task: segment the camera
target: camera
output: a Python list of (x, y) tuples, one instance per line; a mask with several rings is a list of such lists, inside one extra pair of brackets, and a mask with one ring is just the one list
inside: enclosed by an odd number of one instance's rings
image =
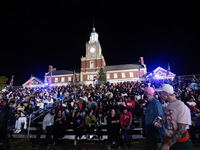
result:
[(152, 124), (156, 127), (159, 128), (161, 128), (163, 123), (163, 120), (161, 116), (157, 116), (159, 117), (156, 117)]

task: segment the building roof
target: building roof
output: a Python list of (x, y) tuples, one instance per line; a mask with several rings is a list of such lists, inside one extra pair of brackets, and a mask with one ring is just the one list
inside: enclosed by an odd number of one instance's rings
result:
[[(74, 70), (56, 70), (52, 72), (52, 76), (55, 75), (60, 75), (73, 74)], [(78, 73), (80, 72), (80, 68), (79, 70), (77, 69), (76, 68), (75, 72)], [(50, 76), (50, 73), (47, 73), (46, 76)]]
[[(121, 65), (115, 65), (105, 66), (104, 69), (106, 71), (112, 71), (125, 70), (136, 69), (143, 68), (145, 67), (139, 64), (123, 64)], [(73, 74), (74, 70), (56, 70), (52, 72), (52, 76), (57, 75), (62, 75)], [(80, 69), (75, 69), (75, 71), (76, 73), (80, 73)], [(50, 73), (47, 73), (46, 76), (50, 76)]]
[(139, 64), (123, 64), (121, 65), (115, 65), (105, 66), (104, 69), (106, 71), (112, 71), (123, 70), (138, 69), (140, 68), (138, 67), (143, 68), (145, 67)]
[[(38, 78), (33, 76), (32, 79), (32, 83), (33, 85), (35, 80), (37, 83), (37, 85), (42, 84), (44, 83)], [(29, 83), (31, 79), (29, 79), (29, 80), (25, 82), (22, 86), (30, 85), (29, 84)]]

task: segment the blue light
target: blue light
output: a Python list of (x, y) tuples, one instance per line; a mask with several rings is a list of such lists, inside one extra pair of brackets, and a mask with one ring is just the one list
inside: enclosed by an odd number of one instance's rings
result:
[(48, 86), (50, 84), (47, 82), (45, 82), (45, 86)]
[(155, 78), (159, 78), (161, 77), (157, 74), (155, 74)]

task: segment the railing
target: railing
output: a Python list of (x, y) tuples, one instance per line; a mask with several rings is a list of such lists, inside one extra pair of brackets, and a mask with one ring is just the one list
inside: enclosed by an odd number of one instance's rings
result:
[[(29, 120), (28, 129), (28, 133), (27, 137), (29, 138), (30, 134), (30, 130), (31, 122), (32, 122), (44, 115), (44, 114), (49, 112), (51, 110), (46, 108), (48, 107), (45, 106), (44, 109), (40, 109), (36, 111), (31, 114), (30, 113)], [(56, 107), (58, 102), (61, 102), (63, 105), (63, 99), (59, 99), (61, 98), (57, 99), (57, 100), (53, 102), (52, 107), (49, 108), (51, 108)], [(38, 113), (41, 112), (42, 110), (42, 113), (36, 117), (32, 119), (33, 115)], [(70, 92), (71, 95), (73, 93), (75, 95), (75, 99), (77, 100), (77, 96), (76, 95), (77, 91), (73, 92)], [(69, 98), (68, 99), (69, 101)]]
[[(31, 114), (30, 114), (29, 118), (28, 131), (28, 137), (29, 139), (30, 132), (30, 128), (31, 122), (32, 122), (44, 115), (44, 114), (49, 112), (51, 109), (47, 109), (45, 105), (45, 108), (44, 109), (40, 109), (36, 111)], [(60, 102), (60, 99), (57, 100), (53, 102), (55, 103), (53, 103), (51, 108), (54, 107), (56, 107), (58, 105), (53, 105), (58, 103), (56, 102)], [(42, 111), (42, 113), (36, 117), (32, 119), (33, 115)]]
[(41, 111), (45, 112), (44, 111), (44, 109), (40, 109), (36, 111), (31, 114), (30, 114), (29, 118), (28, 131), (28, 137), (29, 139), (30, 129), (31, 122), (42, 116), (43, 114), (43, 113), (35, 118), (34, 119), (34, 120), (32, 120), (32, 116), (37, 113)]

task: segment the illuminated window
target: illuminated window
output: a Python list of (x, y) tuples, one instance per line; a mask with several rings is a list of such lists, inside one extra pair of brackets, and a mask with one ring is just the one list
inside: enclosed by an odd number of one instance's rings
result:
[(90, 75), (90, 80), (93, 80), (94, 78), (94, 76), (92, 75)]
[(71, 82), (72, 81), (72, 77), (68, 77), (68, 82)]
[(107, 79), (110, 79), (110, 74), (107, 74)]
[(114, 78), (118, 78), (118, 77), (117, 73), (114, 73)]
[(61, 82), (65, 82), (65, 77), (62, 77), (61, 80)]
[(126, 74), (124, 73), (122, 73), (122, 78), (126, 78)]
[(57, 83), (58, 82), (58, 78), (55, 78), (54, 82)]
[(90, 80), (90, 75), (87, 75), (87, 80)]
[(132, 72), (130, 72), (130, 77), (134, 77), (134, 73)]
[(94, 61), (90, 61), (90, 68), (94, 68)]

